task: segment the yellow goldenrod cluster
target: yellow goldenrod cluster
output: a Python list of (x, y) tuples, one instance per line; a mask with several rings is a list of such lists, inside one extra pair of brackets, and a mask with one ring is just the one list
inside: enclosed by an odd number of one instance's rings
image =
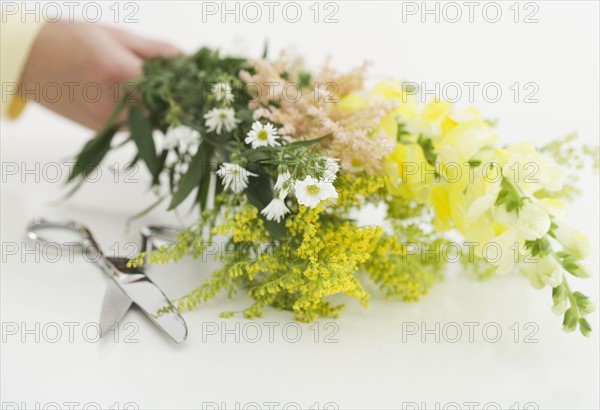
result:
[(415, 301), (426, 295), (431, 287), (441, 276), (441, 270), (444, 264), (434, 259), (423, 259), (420, 254), (407, 253), (406, 248), (400, 241), (398, 235), (383, 236), (376, 247), (371, 259), (365, 263), (364, 268), (374, 282), (378, 284), (388, 297), (398, 297), (405, 301)]
[[(285, 226), (290, 235), (284, 240), (276, 240), (270, 236), (258, 214), (257, 208), (245, 202), (232, 201), (223, 208), (222, 222), (217, 224), (214, 215), (204, 215), (202, 223), (215, 226), (210, 231), (211, 235), (222, 235), (230, 239), (221, 258), (223, 266), (212, 273), (201, 286), (179, 300), (178, 308), (190, 309), (224, 291), (231, 295), (243, 287), (255, 302), (241, 312), (247, 318), (260, 317), (267, 306), (293, 311), (296, 319), (302, 321), (312, 321), (321, 316), (335, 317), (344, 305), (334, 305), (326, 298), (336, 294), (343, 294), (358, 299), (364, 306), (368, 304), (369, 296), (359, 279), (362, 270), (389, 296), (395, 296), (407, 301), (414, 300), (425, 294), (440, 274), (440, 265), (419, 261), (418, 255), (407, 255), (403, 242), (422, 240), (427, 236), (414, 225), (405, 229), (397, 225), (394, 234), (385, 234), (380, 226), (360, 226), (348, 217), (351, 210), (360, 208), (365, 202), (389, 200), (389, 177), (360, 174), (351, 178), (346, 176), (337, 181), (339, 197), (336, 203), (320, 204), (314, 208), (301, 206), (295, 214), (287, 218)], [(180, 232), (175, 243), (153, 251), (147, 256), (150, 263), (161, 263), (180, 260), (185, 254), (200, 256), (206, 247), (200, 224), (197, 228)], [(140, 265), (145, 255), (140, 255), (131, 262)], [(260, 252), (252, 245), (257, 243), (267, 244)], [(401, 206), (406, 208), (402, 215), (410, 212), (406, 202)], [(223, 312), (226, 318), (236, 312)]]
[(362, 174), (354, 176), (346, 175), (341, 176), (336, 182), (336, 187), (338, 190), (338, 198), (336, 203), (336, 207), (353, 207), (357, 208), (362, 205), (368, 202), (372, 203), (375, 200), (383, 196), (391, 181), (391, 178), (385, 175), (375, 175)]
[(268, 272), (259, 285), (250, 289), (250, 295), (259, 302), (249, 313), (256, 314), (258, 306), (271, 305), (292, 310), (298, 320), (311, 321), (324, 314), (334, 314), (338, 311), (323, 299), (328, 296), (340, 293), (359, 299), (362, 303), (367, 304), (368, 296), (355, 275), (362, 264), (370, 258), (381, 233), (381, 227), (358, 227), (355, 223), (345, 222), (340, 224), (327, 222), (322, 208), (316, 209), (301, 207), (298, 214), (289, 218), (287, 224), (291, 237), (289, 242), (278, 247), (272, 252), (263, 253), (259, 259)]
[(258, 209), (250, 204), (244, 204), (229, 216), (229, 211), (225, 213), (224, 219), (223, 223), (217, 226), (213, 229), (213, 234), (218, 235), (223, 235), (227, 236), (231, 235), (234, 243), (247, 242), (264, 242), (267, 238), (265, 232), (263, 220), (258, 217)]

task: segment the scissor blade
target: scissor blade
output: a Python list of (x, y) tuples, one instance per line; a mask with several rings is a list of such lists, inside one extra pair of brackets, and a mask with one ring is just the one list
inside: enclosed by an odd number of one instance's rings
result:
[(123, 292), (159, 327), (177, 343), (183, 342), (187, 336), (187, 327), (183, 318), (160, 289), (143, 273), (137, 274), (126, 274), (117, 280), (117, 282)]
[(103, 335), (107, 334), (110, 330), (114, 329), (114, 325), (120, 321), (129, 309), (131, 307), (132, 301), (113, 280), (110, 280), (106, 289), (104, 296), (100, 318), (100, 327)]

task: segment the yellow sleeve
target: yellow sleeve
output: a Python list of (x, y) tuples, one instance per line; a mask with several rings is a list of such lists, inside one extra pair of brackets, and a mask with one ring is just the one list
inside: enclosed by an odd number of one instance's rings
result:
[(0, 24), (0, 36), (1, 40), (0, 57), (0, 82), (2, 90), (2, 94), (0, 104), (0, 116), (4, 118), (14, 118), (18, 117), (24, 108), (25, 102), (19, 96), (17, 91), (24, 66), (29, 55), (29, 52), (44, 22), (27, 21), (22, 22), (19, 15), (18, 15), (2, 16)]

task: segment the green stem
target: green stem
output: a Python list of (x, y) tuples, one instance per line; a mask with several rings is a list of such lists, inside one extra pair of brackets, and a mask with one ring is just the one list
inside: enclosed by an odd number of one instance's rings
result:
[(563, 282), (568, 295), (568, 297), (571, 307), (575, 310), (578, 319), (582, 317), (581, 316), (579, 308), (576, 299), (573, 294), (568, 284), (567, 280), (563, 277)]

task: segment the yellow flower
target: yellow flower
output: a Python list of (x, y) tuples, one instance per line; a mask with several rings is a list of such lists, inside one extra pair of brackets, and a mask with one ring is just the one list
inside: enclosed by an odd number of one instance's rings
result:
[(432, 205), (436, 216), (433, 221), (437, 231), (444, 231), (449, 229), (452, 227), (450, 221), (452, 212), (448, 192), (442, 184), (435, 184), (431, 189), (429, 197), (429, 201)]
[(225, 215), (225, 221), (220, 225), (216, 226), (213, 230), (213, 234), (226, 236), (231, 235), (235, 243), (246, 242), (262, 242), (266, 240), (266, 233), (262, 219), (258, 218), (258, 209), (250, 204), (245, 204), (235, 211), (233, 214)]
[(417, 114), (417, 105), (414, 96), (406, 93), (404, 89), (402, 81), (395, 81), (391, 82), (387, 81), (382, 81), (374, 86), (371, 92), (371, 98), (380, 98), (382, 97), (387, 100), (396, 102), (397, 106), (394, 112), (395, 115), (404, 118), (416, 118)]
[(554, 163), (552, 159), (538, 152), (532, 144), (528, 142), (522, 142), (511, 146), (506, 149), (507, 158), (506, 163), (503, 168), (503, 175), (512, 182), (519, 186), (525, 194), (532, 194), (541, 189), (545, 189), (549, 191), (557, 191), (561, 189), (566, 175), (564, 168)]
[(482, 148), (491, 146), (499, 140), (499, 136), (495, 133), (491, 127), (483, 122), (478, 120), (462, 123), (454, 127), (437, 142), (434, 141), (434, 145), (439, 154), (442, 161), (462, 164), (474, 158), (474, 156), (480, 152)]
[(534, 262), (526, 263), (524, 260), (524, 263), (520, 264), (522, 271), (529, 277), (531, 285), (535, 288), (540, 289), (546, 285), (553, 288), (561, 284), (566, 273), (565, 269), (560, 265), (553, 256), (543, 256)]
[(451, 118), (452, 110), (452, 105), (447, 102), (433, 99), (424, 105), (421, 111), (419, 121), (419, 125), (424, 131), (427, 136), (432, 138), (434, 143), (444, 135), (451, 131), (458, 123)]
[(397, 137), (398, 129), (398, 125), (396, 117), (396, 113), (390, 112), (382, 118), (380, 125), (374, 132), (384, 131), (391, 139), (395, 141)]
[(363, 108), (367, 105), (366, 100), (357, 93), (351, 93), (341, 98), (339, 104), (339, 108), (343, 111), (347, 113), (351, 113)]
[(562, 246), (564, 251), (568, 252), (578, 259), (586, 259), (592, 252), (592, 247), (588, 238), (582, 233), (569, 226), (566, 222), (558, 219), (556, 228), (554, 232), (555, 236)]
[(564, 200), (556, 198), (543, 198), (538, 200), (538, 204), (539, 204), (541, 208), (549, 214), (559, 218), (564, 219), (566, 215), (567, 204)]
[(387, 158), (398, 165), (398, 175), (402, 181), (398, 188), (402, 196), (408, 199), (413, 199), (419, 202), (424, 203), (429, 192), (427, 181), (433, 178), (434, 167), (427, 162), (420, 144), (398, 144), (393, 153)]
[[(378, 89), (377, 85), (367, 100), (357, 93), (351, 93), (344, 97), (340, 101), (339, 108), (346, 113), (352, 113), (364, 108), (382, 98), (388, 101), (393, 101), (400, 105), (401, 103), (401, 96), (393, 92), (390, 87), (386, 93), (382, 92), (381, 86), (379, 91), (374, 91)], [(397, 120), (398, 112), (397, 110), (393, 110), (383, 117), (378, 127), (373, 130), (373, 134), (383, 130), (390, 138), (395, 140), (397, 136)]]

